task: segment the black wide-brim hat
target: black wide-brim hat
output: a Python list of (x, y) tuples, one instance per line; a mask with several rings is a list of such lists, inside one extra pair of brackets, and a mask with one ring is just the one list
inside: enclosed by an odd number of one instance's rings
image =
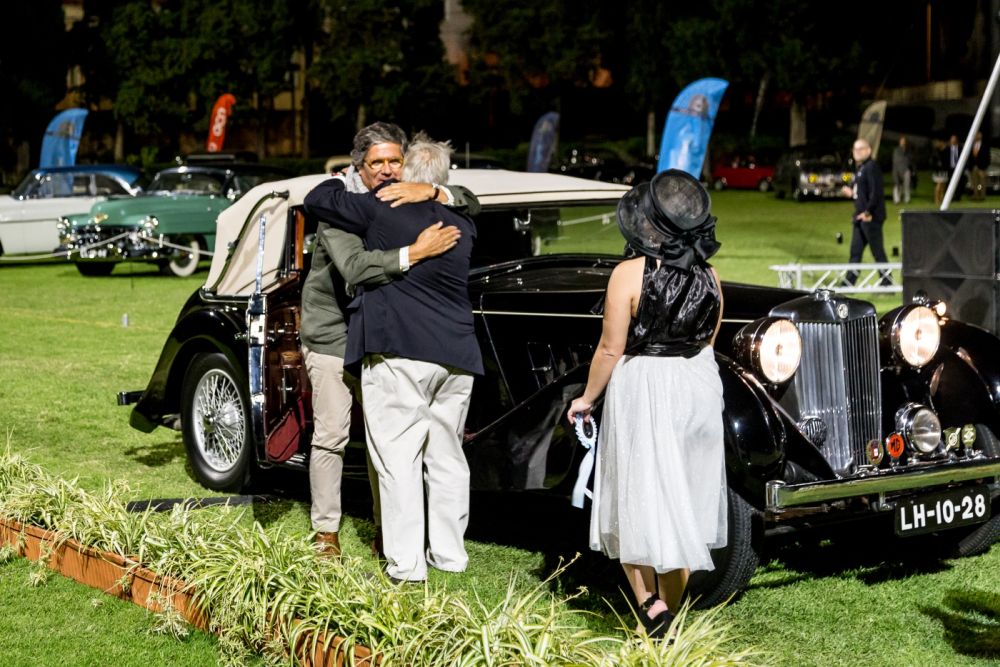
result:
[(618, 225), (627, 242), (639, 253), (690, 268), (696, 255), (706, 260), (720, 248), (714, 237), (715, 219), (711, 214), (711, 202), (709, 194), (699, 181), (686, 172), (678, 169), (669, 169), (658, 174), (648, 183), (639, 184), (623, 196), (618, 205), (617, 212)]

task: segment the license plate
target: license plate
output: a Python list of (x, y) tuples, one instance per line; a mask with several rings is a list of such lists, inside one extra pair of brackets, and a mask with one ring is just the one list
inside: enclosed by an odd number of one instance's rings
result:
[(984, 486), (979, 486), (923, 496), (902, 503), (895, 509), (895, 533), (902, 536), (915, 535), (983, 522), (990, 517), (991, 506), (988, 488)]

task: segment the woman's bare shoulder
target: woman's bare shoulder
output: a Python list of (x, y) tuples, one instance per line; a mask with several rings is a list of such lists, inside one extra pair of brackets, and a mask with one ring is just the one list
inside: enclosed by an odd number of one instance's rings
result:
[(640, 256), (633, 258), (624, 260), (615, 267), (613, 274), (626, 275), (641, 274), (643, 270), (645, 262), (645, 257)]

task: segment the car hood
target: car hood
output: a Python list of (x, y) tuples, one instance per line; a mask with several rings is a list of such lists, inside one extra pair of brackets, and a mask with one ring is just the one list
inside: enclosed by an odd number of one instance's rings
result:
[(88, 216), (75, 216), (71, 219), (74, 225), (88, 224), (98, 215), (107, 216), (100, 221), (103, 226), (130, 226), (139, 225), (148, 216), (154, 216), (161, 222), (196, 215), (209, 215), (213, 217), (232, 203), (227, 198), (210, 195), (188, 195), (180, 194), (164, 196), (143, 196), (104, 201), (93, 206)]

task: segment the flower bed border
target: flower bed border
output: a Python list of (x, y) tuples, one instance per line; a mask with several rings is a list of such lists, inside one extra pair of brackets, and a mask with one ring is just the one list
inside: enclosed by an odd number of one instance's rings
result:
[[(17, 555), (37, 562), (47, 553), (47, 567), (67, 577), (117, 598), (130, 601), (152, 612), (163, 611), (163, 601), (167, 601), (190, 624), (206, 632), (211, 632), (210, 620), (195, 599), (195, 591), (183, 581), (159, 575), (136, 561), (116, 554), (95, 549), (70, 538), (63, 538), (58, 533), (10, 519), (0, 518), (0, 546), (10, 545)], [(294, 653), (299, 663), (306, 667), (344, 667), (347, 657), (343, 638), (334, 636), (327, 647), (327, 637), (320, 632), (313, 641), (312, 635), (301, 637), (296, 643)], [(371, 667), (379, 662), (365, 646), (354, 646), (354, 667)], [(292, 627), (299, 624), (293, 620)]]

